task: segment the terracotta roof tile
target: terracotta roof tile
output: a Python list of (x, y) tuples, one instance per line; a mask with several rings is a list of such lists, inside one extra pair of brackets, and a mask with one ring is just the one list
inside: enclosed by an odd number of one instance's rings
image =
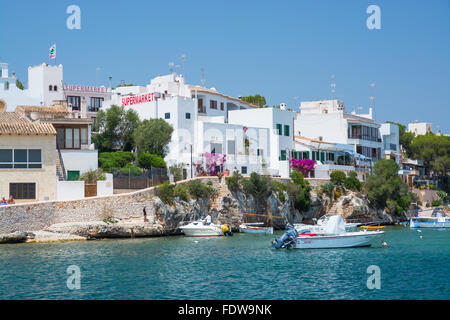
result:
[(46, 123), (32, 122), (26, 118), (21, 116), (18, 112), (0, 112), (0, 135), (56, 135), (56, 131), (52, 124)]

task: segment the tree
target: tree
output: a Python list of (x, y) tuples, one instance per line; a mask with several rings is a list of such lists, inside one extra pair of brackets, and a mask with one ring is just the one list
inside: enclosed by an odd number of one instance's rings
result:
[(24, 87), (20, 80), (16, 79), (16, 87), (21, 90), (24, 90)]
[(376, 162), (374, 168), (374, 174), (368, 176), (366, 183), (364, 185), (364, 190), (367, 194), (372, 206), (379, 209), (388, 209), (389, 213), (400, 215), (404, 213), (408, 209), (410, 204), (416, 197), (409, 191), (407, 185), (403, 184), (401, 177), (398, 174), (399, 167), (394, 160), (389, 160), (383, 159)]
[(338, 185), (340, 185), (344, 184), (345, 180), (346, 180), (346, 176), (344, 172), (337, 170), (335, 171), (333, 171), (330, 175), (331, 183)]
[(241, 97), (241, 100), (245, 101), (249, 103), (257, 105), (261, 108), (263, 108), (268, 107), (266, 103), (266, 101), (265, 97), (258, 94), (256, 94), (252, 96), (251, 95), (249, 96)]
[(92, 138), (100, 152), (119, 150), (126, 151), (131, 151), (135, 145), (133, 134), (134, 131), (140, 123), (138, 114), (132, 109), (125, 111), (124, 107), (113, 105), (105, 112), (101, 110), (98, 111), (96, 120), (94, 124), (94, 131), (100, 132)]
[(98, 159), (101, 168), (106, 171), (111, 169), (112, 168), (122, 168), (126, 166), (128, 164), (132, 164), (132, 163), (135, 159), (135, 157), (133, 153), (125, 151), (117, 151), (115, 152), (104, 152), (99, 154)]
[(147, 153), (143, 152), (145, 153), (140, 153), (138, 156), (138, 165), (143, 168), (148, 169), (152, 167), (162, 168), (166, 168), (166, 164), (164, 160), (161, 156), (156, 155)]
[(293, 203), (294, 208), (300, 211), (308, 210), (310, 206), (310, 192), (311, 188), (308, 181), (304, 179), (303, 174), (299, 171), (293, 171), (290, 176), (293, 182), (291, 184), (290, 182), (286, 184), (286, 190), (292, 200), (292, 205)]
[(140, 123), (134, 131), (133, 135), (136, 146), (139, 152), (149, 152), (147, 153), (158, 155), (164, 158), (168, 152), (168, 145), (171, 140), (171, 136), (173, 132), (173, 127), (166, 122), (165, 120), (161, 119), (152, 119), (148, 120), (145, 120)]
[(250, 179), (246, 179), (241, 182), (243, 190), (245, 194), (250, 195), (254, 198), (256, 210), (258, 213), (259, 209), (260, 202), (267, 198), (272, 192), (272, 186), (270, 177), (257, 174), (256, 172), (251, 172)]

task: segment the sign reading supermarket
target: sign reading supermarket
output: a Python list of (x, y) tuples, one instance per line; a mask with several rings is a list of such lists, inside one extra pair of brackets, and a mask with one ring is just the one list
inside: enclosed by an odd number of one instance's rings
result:
[(148, 94), (142, 94), (140, 95), (123, 98), (122, 99), (122, 106), (129, 106), (142, 103), (150, 102), (154, 101), (154, 93), (150, 93)]

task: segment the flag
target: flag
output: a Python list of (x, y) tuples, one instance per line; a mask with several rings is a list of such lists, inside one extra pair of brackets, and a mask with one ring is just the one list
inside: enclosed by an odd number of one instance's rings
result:
[(49, 58), (51, 59), (55, 59), (56, 57), (56, 44), (55, 44), (51, 46), (49, 50), (50, 51)]

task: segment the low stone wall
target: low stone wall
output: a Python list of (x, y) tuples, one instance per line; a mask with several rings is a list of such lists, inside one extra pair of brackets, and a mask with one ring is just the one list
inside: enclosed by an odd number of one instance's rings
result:
[[(48, 201), (2, 206), (0, 208), (0, 233), (8, 233), (18, 231), (27, 231), (42, 230), (51, 225), (57, 223), (99, 221), (112, 216), (121, 219), (127, 219), (143, 217), (142, 209), (145, 205), (149, 220), (154, 218), (155, 206), (154, 187), (133, 192), (109, 196), (86, 198), (78, 200), (58, 201)], [(212, 181), (215, 188), (219, 182), (217, 177), (200, 177), (194, 179), (208, 180)], [(184, 183), (187, 181), (181, 181), (177, 183)]]

